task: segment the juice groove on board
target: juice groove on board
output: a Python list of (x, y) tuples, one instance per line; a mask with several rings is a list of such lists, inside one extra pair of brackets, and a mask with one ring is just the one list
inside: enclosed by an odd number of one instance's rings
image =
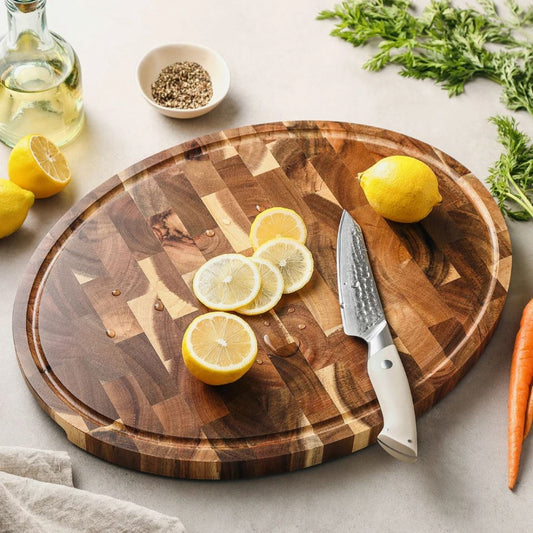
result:
[[(343, 333), (337, 299), (335, 260), (336, 234), (342, 208), (347, 208), (361, 225), (388, 320), (407, 373), (419, 416), (447, 394), (478, 358), (495, 327), (508, 291), (511, 262), (510, 236), (495, 203), (481, 183), (452, 158), (423, 143), (394, 132), (359, 125), (330, 122), (290, 122), (258, 125), (208, 135), (159, 153), (115, 176), (75, 206), (54, 228), (36, 251), (17, 295), (14, 314), (14, 332), (17, 355), (28, 384), (44, 408), (78, 446), (109, 461), (135, 469), (169, 476), (213, 479), (255, 476), (299, 469), (349, 454), (376, 441), (383, 420), (366, 372), (366, 344)], [(259, 352), (253, 368), (237, 383), (213, 388), (194, 380), (183, 366), (179, 349), (183, 332), (193, 318), (206, 310), (193, 296), (190, 288), (194, 272), (208, 259), (223, 252), (252, 253), (247, 237), (250, 225), (260, 209), (281, 205), (298, 211), (308, 227), (307, 245), (315, 258), (315, 271), (308, 285), (295, 294), (285, 295), (271, 313), (246, 318), (258, 338)], [(354, 176), (390, 152), (419, 157), (435, 169), (443, 197), (443, 204), (419, 225), (391, 224), (372, 212)]]

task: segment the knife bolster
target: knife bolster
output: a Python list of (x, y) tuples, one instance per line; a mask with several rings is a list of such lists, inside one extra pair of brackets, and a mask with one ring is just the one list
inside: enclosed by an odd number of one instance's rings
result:
[(389, 329), (387, 323), (383, 320), (375, 329), (375, 331), (368, 340), (368, 356), (369, 358), (384, 348), (388, 346), (393, 345), (393, 340)]

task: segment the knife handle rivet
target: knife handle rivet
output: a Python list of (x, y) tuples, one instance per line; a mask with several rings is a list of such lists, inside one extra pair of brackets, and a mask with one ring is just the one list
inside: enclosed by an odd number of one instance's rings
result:
[(392, 361), (391, 361), (387, 359), (383, 359), (385, 360), (381, 361), (381, 367), (385, 369), (390, 369), (393, 365)]

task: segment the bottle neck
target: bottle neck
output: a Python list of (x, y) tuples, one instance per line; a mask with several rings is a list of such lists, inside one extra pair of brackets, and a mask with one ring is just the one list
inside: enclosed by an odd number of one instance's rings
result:
[(8, 24), (7, 38), (9, 45), (15, 47), (22, 34), (30, 34), (44, 46), (48, 45), (52, 42), (52, 38), (48, 29), (45, 10), (46, 0), (4, 0), (7, 8)]

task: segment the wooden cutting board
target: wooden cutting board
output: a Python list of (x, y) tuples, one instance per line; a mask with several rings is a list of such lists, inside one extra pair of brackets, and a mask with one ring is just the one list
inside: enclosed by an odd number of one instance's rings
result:
[[(478, 358), (494, 330), (506, 298), (511, 268), (511, 244), (505, 223), (485, 187), (457, 161), (427, 144), (391, 131), (353, 124), (311, 121), (253, 126), (215, 133), (161, 152), (112, 177), (72, 208), (53, 228), (33, 255), (17, 294), (14, 311), (14, 334), (17, 356), (28, 385), (46, 412), (64, 429), (69, 440), (94, 455), (126, 467), (167, 476), (208, 479), (247, 477), (300, 469), (351, 453), (375, 442), (383, 422), (366, 371), (366, 345), (342, 331), (337, 295), (335, 257), (337, 230), (342, 208), (347, 208), (362, 227), (386, 313), (412, 389), (417, 415), (421, 415), (450, 391)], [(206, 311), (190, 291), (195, 270), (212, 256), (233, 251), (250, 255), (249, 226), (258, 212), (270, 206), (286, 206), (300, 212), (308, 227), (308, 245), (315, 258), (315, 270), (311, 283), (295, 294), (284, 296), (272, 313), (247, 319), (257, 335), (260, 350), (254, 367), (239, 382), (218, 388), (194, 380), (183, 365), (180, 349), (183, 332), (194, 317)], [(389, 154), (407, 154), (427, 162), (436, 172), (444, 202), (421, 223), (408, 225), (386, 222), (369, 207), (356, 179), (357, 173)], [(294, 341), (299, 348), (287, 357), (277, 348), (283, 339)]]

